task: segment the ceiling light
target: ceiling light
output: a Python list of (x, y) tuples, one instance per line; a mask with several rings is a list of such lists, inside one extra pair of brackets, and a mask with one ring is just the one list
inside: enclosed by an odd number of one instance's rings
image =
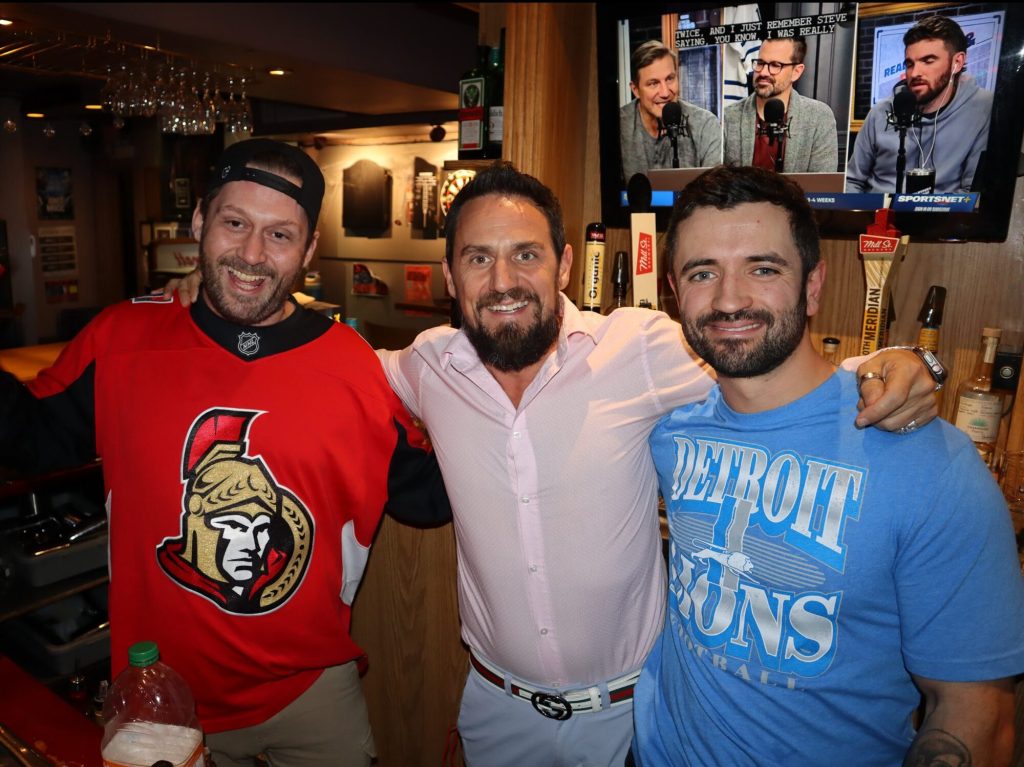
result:
[(104, 105), (100, 104), (87, 104), (83, 106), (87, 110), (102, 110)]
[(0, 18), (0, 26), (10, 26), (14, 24), (14, 21), (10, 19), (4, 18)]
[(45, 118), (45, 114), (40, 112), (29, 112), (24, 115), (28, 118), (39, 119)]
[(292, 74), (292, 70), (284, 68), (269, 68), (267, 71), (269, 75), (276, 76), (286, 76)]

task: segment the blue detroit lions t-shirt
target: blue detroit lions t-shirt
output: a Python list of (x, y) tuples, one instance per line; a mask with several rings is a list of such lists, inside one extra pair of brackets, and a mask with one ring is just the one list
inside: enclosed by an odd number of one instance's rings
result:
[(738, 414), (725, 403), (717, 386), (705, 402), (676, 410), (658, 422), (650, 438), (671, 532), (669, 598), (664, 632), (646, 662), (635, 696), (636, 754), (642, 767), (693, 765), (900, 765), (914, 735), (910, 717), (920, 699), (910, 674), (947, 681), (976, 681), (1010, 676), (1024, 670), (1024, 594), (1010, 519), (998, 488), (966, 435), (939, 420), (907, 436), (853, 427), (857, 396), (855, 375), (841, 371), (806, 396), (782, 408), (755, 414)]

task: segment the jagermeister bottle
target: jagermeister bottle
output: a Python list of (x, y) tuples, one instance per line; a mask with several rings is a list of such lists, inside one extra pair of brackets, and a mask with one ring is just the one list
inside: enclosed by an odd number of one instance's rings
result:
[(488, 46), (478, 46), (478, 56), (476, 65), (463, 75), (459, 82), (459, 103), (458, 118), (459, 122), (458, 151), (459, 159), (480, 159), (486, 157), (488, 116), (487, 111), (487, 68)]

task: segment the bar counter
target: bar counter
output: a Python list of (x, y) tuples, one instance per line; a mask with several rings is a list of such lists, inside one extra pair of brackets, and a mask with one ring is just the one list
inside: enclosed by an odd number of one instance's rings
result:
[(26, 744), (42, 754), (53, 764), (68, 767), (102, 767), (100, 748), (102, 729), (87, 717), (24, 671), (7, 657), (0, 655), (0, 723)]
[(39, 371), (53, 364), (60, 352), (66, 345), (65, 341), (41, 345), (20, 347), (8, 349), (0, 349), (0, 367), (14, 375), (19, 381), (26, 382), (34, 379)]

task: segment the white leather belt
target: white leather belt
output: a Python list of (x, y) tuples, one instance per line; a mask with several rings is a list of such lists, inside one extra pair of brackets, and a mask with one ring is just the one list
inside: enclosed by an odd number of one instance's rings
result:
[[(575, 713), (584, 713), (602, 710), (606, 706), (602, 704), (601, 689), (595, 686), (569, 691), (537, 690), (528, 687), (510, 678), (507, 688), (514, 696), (531, 703), (536, 711), (546, 717), (558, 720), (567, 720)], [(609, 708), (627, 703), (633, 698), (634, 686), (640, 674), (638, 670), (607, 682)], [(470, 659), (473, 669), (485, 680), (502, 690), (506, 690), (506, 680), (498, 670), (470, 652)]]

